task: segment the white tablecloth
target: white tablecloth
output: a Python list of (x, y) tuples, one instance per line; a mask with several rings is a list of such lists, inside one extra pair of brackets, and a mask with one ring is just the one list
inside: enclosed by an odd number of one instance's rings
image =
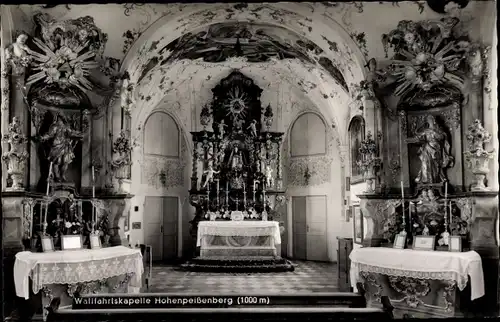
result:
[(201, 241), (203, 236), (243, 236), (247, 237), (252, 236), (272, 236), (274, 240), (274, 244), (281, 244), (281, 239), (279, 227), (279, 223), (275, 221), (201, 221), (198, 226), (197, 239), (197, 246), (201, 246)]
[(456, 281), (459, 289), (462, 290), (466, 287), (469, 275), (471, 284), (471, 299), (473, 300), (484, 296), (484, 279), (481, 259), (478, 253), (474, 251), (464, 252), (428, 251), (422, 251), (407, 249), (398, 249), (379, 247), (367, 247), (353, 250), (350, 255), (351, 263), (350, 275), (352, 288), (355, 288), (356, 283), (359, 279), (359, 273), (363, 271), (394, 276), (402, 276), (422, 279), (445, 280)]
[(122, 246), (118, 246), (92, 250), (88, 249), (65, 251), (58, 251), (47, 253), (33, 253), (28, 251), (17, 253), (14, 268), (14, 278), (17, 296), (29, 299), (29, 278), (32, 277), (33, 290), (35, 294), (45, 285), (54, 284), (73, 284), (83, 282), (87, 282), (105, 279), (130, 273), (134, 273), (130, 285), (134, 287), (140, 287), (142, 282), (143, 266), (142, 256), (139, 249), (132, 249)]

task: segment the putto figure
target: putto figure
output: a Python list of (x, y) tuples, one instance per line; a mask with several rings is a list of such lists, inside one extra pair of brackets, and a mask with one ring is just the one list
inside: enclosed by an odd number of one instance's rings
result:
[(47, 134), (43, 135), (40, 140), (43, 142), (52, 140), (51, 148), (48, 157), (48, 161), (53, 163), (53, 168), (54, 180), (57, 182), (66, 182), (66, 177), (65, 175), (69, 165), (70, 165), (75, 157), (74, 152), (73, 152), (76, 145), (79, 141), (83, 139), (83, 133), (72, 129), (69, 125), (65, 124), (61, 116), (58, 116), (55, 121), (51, 126)]
[(214, 181), (213, 180), (214, 174), (218, 174), (220, 172), (214, 170), (212, 164), (209, 164), (208, 169), (203, 172), (206, 174), (206, 178), (204, 183), (202, 187), (203, 188), (207, 186), (209, 182), (210, 183)]

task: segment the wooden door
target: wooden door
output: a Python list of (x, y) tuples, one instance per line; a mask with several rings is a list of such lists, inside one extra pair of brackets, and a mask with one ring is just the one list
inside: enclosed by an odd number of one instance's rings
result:
[(307, 201), (306, 197), (292, 197), (293, 234), (293, 258), (301, 260), (307, 260), (307, 222), (306, 218), (307, 214), (307, 207), (306, 203)]
[(162, 260), (163, 254), (162, 226), (163, 216), (163, 199), (160, 197), (146, 197), (145, 200), (143, 210), (144, 208), (144, 240), (145, 244), (152, 246), (152, 257), (154, 261)]
[(163, 197), (163, 224), (162, 229), (163, 253), (162, 260), (171, 260), (177, 258), (178, 223), (178, 210), (179, 208), (178, 197)]
[(307, 247), (306, 256), (307, 260), (320, 261), (328, 261), (326, 225), (327, 203), (327, 198), (324, 196), (308, 196), (306, 204), (307, 206), (306, 211), (307, 225), (306, 229), (307, 233)]

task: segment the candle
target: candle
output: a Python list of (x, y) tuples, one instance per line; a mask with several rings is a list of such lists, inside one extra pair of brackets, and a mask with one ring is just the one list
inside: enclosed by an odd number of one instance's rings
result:
[(95, 182), (95, 168), (96, 167), (92, 166), (92, 181)]
[(405, 210), (404, 193), (404, 186), (403, 181), (401, 181), (401, 185), (402, 203), (402, 215), (403, 227), (403, 231), (407, 232), (406, 231), (406, 225)]
[(446, 180), (445, 183), (445, 203), (447, 199), (448, 189), (448, 184)]

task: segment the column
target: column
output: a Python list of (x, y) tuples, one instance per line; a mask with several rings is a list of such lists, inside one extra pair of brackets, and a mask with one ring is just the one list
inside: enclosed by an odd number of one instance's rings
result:
[[(0, 8), (0, 15), (3, 19), (0, 19), (0, 64), (1, 68), (0, 87), (0, 98), (1, 96), (0, 109), (1, 135), (7, 134), (10, 117), (10, 113), (9, 109), (10, 105), (10, 77), (8, 74), (8, 67), (5, 60), (5, 48), (12, 43), (12, 37), (11, 33), (12, 27), (9, 23), (12, 19), (9, 6), (3, 5)], [(4, 190), (7, 186), (7, 167), (6, 162), (0, 161), (2, 169), (2, 187)], [(9, 143), (1, 142), (2, 146), (2, 151), (8, 151), (9, 147)], [(7, 92), (7, 95), (3, 94)]]

